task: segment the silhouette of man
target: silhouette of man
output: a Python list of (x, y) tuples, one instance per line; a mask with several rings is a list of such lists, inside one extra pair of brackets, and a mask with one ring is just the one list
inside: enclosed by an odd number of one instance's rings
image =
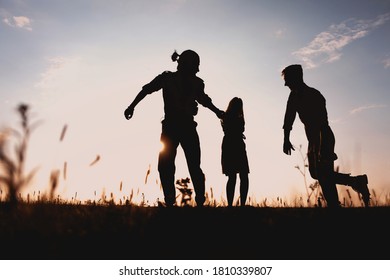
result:
[(204, 91), (205, 86), (203, 80), (195, 75), (199, 72), (200, 59), (199, 55), (193, 50), (187, 50), (178, 55), (175, 50), (171, 57), (173, 61), (178, 61), (177, 72), (165, 71), (157, 76), (149, 83), (143, 86), (142, 89), (124, 112), (126, 119), (130, 119), (133, 115), (135, 106), (147, 95), (162, 89), (164, 105), (164, 118), (162, 122), (162, 126), (161, 141), (164, 145), (164, 149), (159, 153), (158, 164), (158, 169), (163, 190), (165, 203), (167, 207), (175, 205), (176, 199), (176, 192), (174, 183), (175, 165), (175, 160), (178, 144), (182, 146), (186, 159), (189, 171), (195, 191), (195, 199), (197, 206), (203, 206), (205, 199), (205, 176), (200, 166), (201, 160), (200, 140), (196, 129), (197, 125), (194, 118), (198, 111), (198, 103), (214, 112), (218, 118), (222, 117), (224, 112), (219, 109), (213, 104), (211, 99)]
[(291, 91), (288, 98), (283, 124), (284, 134), (283, 152), (288, 155), (291, 155), (291, 150), (295, 150), (290, 141), (290, 133), (297, 113), (304, 126), (306, 135), (308, 142), (308, 148), (307, 153), (308, 157), (309, 171), (312, 178), (318, 180), (328, 207), (339, 207), (340, 205), (336, 184), (350, 186), (356, 191), (361, 194), (366, 207), (369, 207), (370, 194), (368, 188), (368, 178), (366, 174), (357, 176), (352, 176), (334, 171), (334, 162), (338, 156), (334, 153), (335, 141), (335, 137), (329, 125), (325, 99), (319, 91), (306, 85), (303, 79), (303, 73), (302, 66), (298, 64), (292, 64), (281, 71), (285, 82), (285, 86), (289, 87)]

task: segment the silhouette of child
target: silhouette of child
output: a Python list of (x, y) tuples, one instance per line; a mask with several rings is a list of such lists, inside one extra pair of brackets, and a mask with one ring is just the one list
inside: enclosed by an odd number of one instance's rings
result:
[(228, 205), (229, 207), (233, 206), (234, 195), (237, 178), (237, 174), (239, 174), (240, 180), (240, 205), (245, 207), (249, 185), (249, 180), (248, 176), (249, 172), (249, 167), (246, 149), (246, 145), (244, 141), (245, 137), (243, 133), (245, 129), (245, 121), (243, 109), (243, 103), (241, 98), (234, 97), (229, 103), (221, 122), (224, 134), (222, 145), (222, 150), (221, 161), (223, 174), (229, 177), (226, 186), (226, 190)]

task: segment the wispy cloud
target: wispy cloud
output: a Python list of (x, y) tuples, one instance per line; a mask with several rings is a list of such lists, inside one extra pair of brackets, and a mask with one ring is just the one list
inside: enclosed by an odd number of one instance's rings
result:
[(277, 38), (281, 38), (285, 35), (286, 31), (286, 29), (284, 28), (279, 28), (281, 29), (277, 29), (274, 33), (274, 36)]
[(390, 58), (386, 58), (381, 62), (384, 64), (384, 68), (386, 69), (390, 68)]
[(170, 1), (164, 2), (164, 4), (161, 4), (160, 8), (162, 11), (163, 12), (175, 13), (176, 12), (189, 1), (185, 0), (172, 0)]
[(63, 68), (66, 63), (66, 58), (62, 57), (54, 57), (46, 59), (48, 60), (48, 67), (45, 72), (41, 73), (41, 78), (39, 82), (35, 84), (36, 87), (43, 88), (48, 88), (50, 84), (55, 78), (56, 74)]
[(385, 108), (389, 107), (385, 104), (372, 104), (370, 105), (366, 105), (351, 109), (352, 110), (348, 111), (347, 115), (340, 117), (336, 119), (330, 119), (329, 121), (332, 123), (344, 123), (354, 116), (355, 116), (365, 111), (370, 110)]
[(45, 72), (41, 73), (41, 78), (35, 85), (35, 87), (45, 89), (50, 88), (55, 84), (56, 80), (60, 78), (61, 72), (67, 67), (65, 66), (71, 65), (79, 60), (78, 58), (70, 57), (63, 57), (59, 56), (57, 57), (52, 57), (47, 59), (48, 63), (48, 66)]
[(306, 46), (292, 53), (294, 56), (301, 60), (307, 69), (318, 67), (320, 64), (329, 63), (339, 60), (342, 55), (342, 49), (349, 44), (356, 40), (364, 37), (368, 35), (370, 31), (371, 31), (387, 22), (390, 18), (390, 12), (379, 16), (374, 19), (366, 20), (349, 19), (338, 24), (331, 25), (327, 30), (320, 33)]
[(24, 30), (32, 31), (32, 20), (29, 18), (25, 16), (9, 16), (4, 18), (3, 17), (3, 22), (9, 26), (17, 28), (26, 29)]
[(350, 115), (352, 115), (360, 113), (363, 111), (372, 109), (383, 108), (387, 107), (387, 105), (383, 104), (374, 104), (370, 105), (367, 105), (358, 107), (351, 110), (349, 111)]

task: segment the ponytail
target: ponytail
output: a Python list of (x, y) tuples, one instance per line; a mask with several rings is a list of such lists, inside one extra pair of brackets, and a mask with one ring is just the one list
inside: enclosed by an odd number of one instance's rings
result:
[(174, 62), (178, 60), (179, 56), (179, 55), (176, 50), (175, 50), (173, 54), (171, 56), (172, 61)]

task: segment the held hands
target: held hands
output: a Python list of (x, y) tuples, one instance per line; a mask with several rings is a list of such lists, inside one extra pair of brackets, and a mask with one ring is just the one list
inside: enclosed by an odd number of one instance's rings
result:
[(283, 152), (288, 155), (291, 155), (291, 150), (292, 150), (296, 151), (295, 150), (293, 146), (289, 140), (285, 140), (283, 146)]
[(215, 112), (217, 116), (219, 119), (223, 119), (225, 112), (221, 110), (218, 110)]
[(130, 120), (128, 119), (132, 118), (134, 111), (134, 107), (130, 105), (129, 108), (128, 106), (124, 112), (124, 115), (127, 120)]

